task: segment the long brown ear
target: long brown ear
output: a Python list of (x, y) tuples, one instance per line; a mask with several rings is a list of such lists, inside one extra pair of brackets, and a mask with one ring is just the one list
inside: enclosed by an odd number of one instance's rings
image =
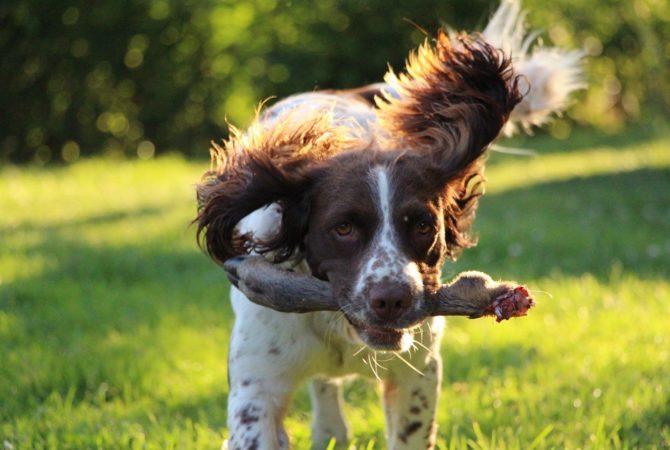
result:
[(398, 76), (390, 71), (384, 79), (389, 86), (378, 101), (380, 123), (391, 142), (387, 144), (398, 147), (422, 148), (431, 151), (442, 170), (448, 176), (460, 170), (482, 156), (488, 145), (499, 133), (513, 108), (521, 99), (509, 58), (478, 36), (459, 35), (451, 37), (441, 31), (437, 36), (434, 47), (425, 42), (408, 60), (405, 71)]
[[(332, 119), (328, 111), (316, 111), (306, 116), (289, 112), (269, 123), (258, 121), (243, 133), (231, 126), (231, 137), (222, 147), (214, 144), (212, 150), (212, 169), (204, 174), (202, 181), (197, 185), (198, 215), (196, 219), (198, 241), (215, 260), (221, 263), (230, 257), (256, 250), (261, 252), (274, 251), (276, 260), (287, 260), (299, 245), (307, 225), (310, 186), (312, 181), (311, 171), (320, 160), (350, 144), (348, 135), (332, 125)], [(241, 235), (236, 232), (236, 227), (240, 220), (257, 209), (276, 202), (282, 208), (282, 220), (276, 235), (262, 242), (250, 235)]]
[(426, 43), (410, 56), (404, 73), (397, 76), (390, 71), (385, 78), (388, 87), (378, 101), (380, 124), (386, 135), (386, 146), (425, 153), (437, 176), (437, 189), (442, 189), (445, 202), (445, 238), (450, 259), (455, 259), (463, 248), (473, 246), (477, 240), (468, 233), (476, 213), (479, 198), (483, 193), (483, 157), (488, 146), (500, 132), (514, 107), (522, 98), (508, 57), (478, 36), (459, 35), (449, 36), (440, 31), (433, 47)]

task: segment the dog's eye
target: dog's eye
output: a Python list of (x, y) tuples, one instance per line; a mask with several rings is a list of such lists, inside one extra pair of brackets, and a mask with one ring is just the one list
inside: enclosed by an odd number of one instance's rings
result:
[(347, 222), (343, 222), (343, 223), (338, 224), (334, 229), (338, 236), (345, 237), (345, 236), (349, 236), (353, 231), (353, 226), (351, 223)]
[(419, 234), (423, 235), (427, 234), (431, 232), (433, 228), (431, 223), (427, 221), (421, 221), (417, 223), (415, 227), (415, 231)]

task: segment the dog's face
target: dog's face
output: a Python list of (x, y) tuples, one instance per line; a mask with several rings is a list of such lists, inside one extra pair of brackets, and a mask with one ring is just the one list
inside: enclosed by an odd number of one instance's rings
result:
[(368, 346), (379, 349), (396, 350), (404, 348), (411, 341), (409, 328), (420, 323), (428, 314), (426, 293), (432, 292), (439, 286), (440, 268), (445, 258), (447, 248), (445, 239), (443, 198), (444, 190), (436, 183), (422, 159), (392, 152), (369, 154), (365, 156), (348, 154), (336, 159), (321, 174), (312, 194), (309, 223), (304, 243), (306, 257), (314, 276), (328, 280), (345, 316), (353, 326), (359, 336)]
[[(474, 217), (486, 148), (497, 135), (521, 96), (508, 58), (478, 37), (460, 36), (454, 41), (440, 32), (434, 49), (426, 43), (409, 61), (405, 75), (386, 74), (387, 90), (378, 91), (379, 101), (367, 107), (347, 96), (332, 96), (328, 106), (309, 104), (292, 112), (279, 109), (254, 123), (246, 133), (234, 132), (225, 149), (215, 148), (217, 171), (208, 172), (198, 191), (200, 203), (198, 230), (204, 234), (207, 251), (220, 262), (251, 250), (273, 253), (276, 261), (285, 261), (295, 255), (306, 258), (314, 275), (329, 281), (342, 311), (365, 343), (374, 348), (404, 350), (411, 341), (409, 329), (428, 317), (427, 300), (439, 284), (440, 268), (446, 257), (454, 258), (459, 250), (474, 244), (467, 233)], [(235, 231), (240, 220), (256, 209), (277, 202), (282, 208), (282, 219), (274, 235), (267, 239)]]

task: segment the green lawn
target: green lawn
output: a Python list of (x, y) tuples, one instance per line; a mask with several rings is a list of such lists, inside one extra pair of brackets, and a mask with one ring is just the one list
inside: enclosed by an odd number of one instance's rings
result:
[[(146, 162), (93, 159), (62, 168), (0, 168), (0, 440), (5, 449), (58, 448), (218, 448), (225, 434), (227, 342), (232, 323), (226, 278), (197, 248), (190, 223), (195, 211), (193, 184), (209, 163), (165, 157)], [(481, 245), (466, 252), (457, 265), (444, 268), (447, 278), (464, 269), (480, 269), (497, 277), (518, 279), (533, 288), (539, 304), (528, 318), (497, 324), (492, 320), (451, 319), (442, 347), (445, 369), (439, 413), (439, 449), (618, 448), (670, 448), (670, 134), (633, 132), (608, 138), (581, 132), (568, 141), (533, 138), (522, 144), (540, 150), (536, 159), (494, 154), (489, 161), (487, 196), (482, 200), (477, 223)], [(356, 448), (383, 448), (383, 420), (373, 383), (360, 380), (348, 385), (347, 414), (357, 437)], [(297, 394), (287, 425), (297, 448), (309, 447), (309, 402), (304, 389)]]

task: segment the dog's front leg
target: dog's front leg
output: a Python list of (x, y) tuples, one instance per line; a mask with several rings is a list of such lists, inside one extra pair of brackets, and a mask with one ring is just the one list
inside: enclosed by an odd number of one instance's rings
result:
[(326, 448), (333, 437), (339, 446), (345, 445), (349, 438), (349, 434), (347, 424), (342, 409), (343, 400), (341, 380), (333, 379), (318, 378), (311, 381), (309, 387), (310, 396), (312, 403), (312, 413), (313, 417), (312, 424), (312, 434), (313, 450)]
[(427, 364), (420, 369), (423, 375), (413, 372), (404, 372), (382, 380), (382, 388), (388, 447), (393, 450), (408, 449), (406, 450), (429, 449), (434, 448), (437, 429), (436, 420), (436, 408), (440, 391), (442, 364), (440, 354), (430, 355)]
[(439, 398), (442, 375), (442, 362), (440, 354), (440, 347), (444, 325), (444, 317), (434, 317), (424, 323), (419, 331), (414, 333), (414, 351), (401, 354), (393, 361), (393, 365), (388, 364), (390, 369), (387, 377), (382, 380), (382, 397), (386, 421), (386, 429), (388, 448), (394, 450), (406, 450), (429, 449), (434, 448), (437, 429), (436, 421), (436, 409)]
[(282, 450), (289, 448), (288, 438), (282, 423), (290, 394), (277, 392), (276, 387), (268, 386), (265, 380), (245, 380), (231, 381), (228, 405), (228, 420), (229, 438), (223, 449), (232, 450), (257, 450), (261, 449)]
[(231, 450), (249, 450), (254, 449), (283, 450), (289, 448), (289, 441), (283, 426), (286, 409), (298, 379), (291, 367), (301, 363), (295, 352), (297, 345), (289, 345), (295, 338), (291, 332), (299, 327), (289, 323), (287, 332), (282, 325), (283, 315), (274, 311), (254, 305), (247, 300), (237, 291), (233, 291), (233, 303), (237, 317), (230, 341), (228, 376), (229, 380), (228, 415), (227, 420), (229, 435), (226, 449)]

